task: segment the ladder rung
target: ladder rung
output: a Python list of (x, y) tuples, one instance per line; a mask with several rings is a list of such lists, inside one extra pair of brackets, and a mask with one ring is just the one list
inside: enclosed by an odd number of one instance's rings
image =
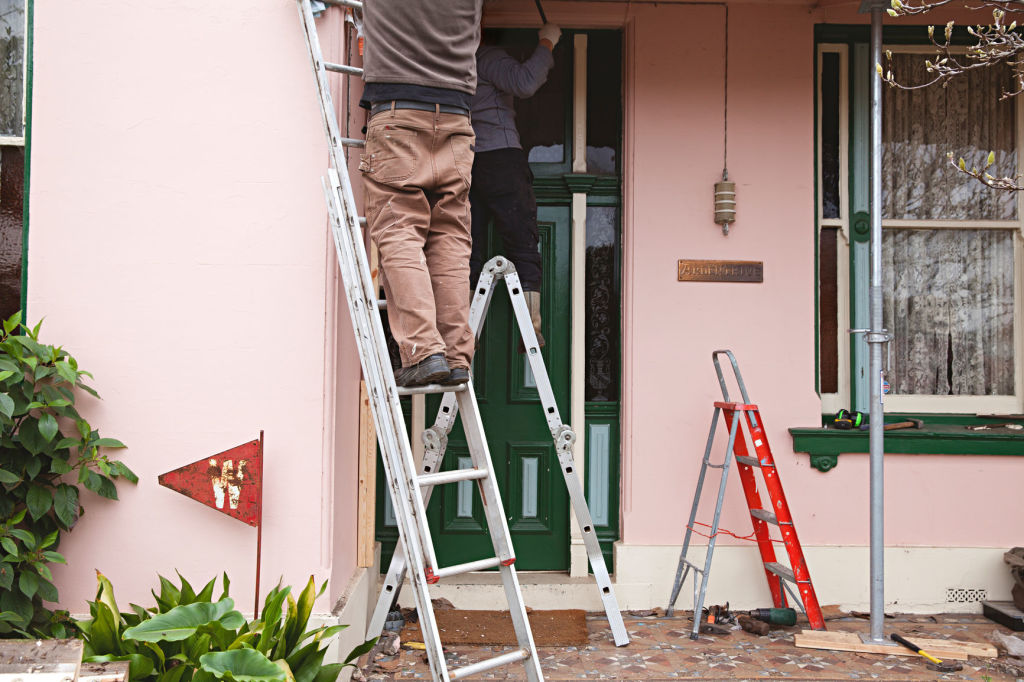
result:
[(358, 218), (358, 222), (360, 226), (366, 226), (367, 222), (367, 220), (365, 216), (359, 216)]
[(488, 473), (486, 470), (467, 468), (421, 475), (416, 478), (417, 483), (421, 486), (428, 486), (439, 485), (457, 482), (481, 479), (487, 477)]
[(696, 565), (687, 559), (684, 559), (682, 563), (688, 565), (691, 569), (697, 573), (703, 574), (703, 568)]
[(795, 575), (792, 569), (777, 562), (766, 562), (764, 565), (767, 570), (785, 580), (795, 583), (796, 581)]
[(398, 387), (398, 392), (399, 396), (406, 396), (420, 394), (434, 394), (452, 392), (456, 393), (465, 391), (469, 383), (450, 386), (444, 386), (437, 384), (430, 384), (422, 386), (412, 387)]
[(761, 509), (750, 509), (751, 516), (752, 516), (768, 523), (779, 525), (777, 517), (775, 514), (767, 510)]
[(357, 0), (322, 0), (325, 4), (334, 6), (351, 8), (356, 9), (363, 9), (363, 3)]
[(755, 467), (759, 467), (761, 466), (760, 462), (757, 458), (748, 456), (736, 455), (736, 459), (739, 463)]
[(440, 568), (433, 574), (434, 582), (438, 579), (470, 572), (491, 569), (502, 565), (502, 561), (496, 557)]
[(386, 310), (387, 308), (387, 303), (386, 299), (377, 299), (376, 303), (378, 310)]
[(365, 147), (365, 140), (356, 139), (352, 138), (343, 138), (339, 138), (340, 144), (347, 147)]
[(455, 680), (463, 679), (477, 673), (483, 672), (494, 668), (528, 659), (530, 655), (529, 651), (525, 649), (521, 649), (510, 652), (456, 669), (449, 671), (450, 679)]
[(723, 463), (716, 464), (708, 462), (707, 467), (709, 468), (722, 469), (726, 465)]
[(362, 76), (364, 72), (362, 68), (328, 62), (324, 62), (324, 68), (328, 71), (357, 76)]

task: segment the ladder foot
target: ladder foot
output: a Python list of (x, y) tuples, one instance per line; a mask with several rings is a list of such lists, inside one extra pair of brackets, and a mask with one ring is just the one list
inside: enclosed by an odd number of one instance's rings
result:
[(428, 564), (425, 568), (425, 576), (427, 584), (436, 584), (440, 581), (440, 577), (436, 575), (431, 567)]
[(506, 560), (502, 561), (501, 564), (503, 566), (512, 566), (515, 562), (516, 560), (514, 556), (513, 558)]

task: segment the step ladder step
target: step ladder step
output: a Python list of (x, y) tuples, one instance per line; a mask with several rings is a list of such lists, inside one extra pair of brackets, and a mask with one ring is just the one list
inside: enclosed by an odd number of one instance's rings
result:
[(363, 9), (363, 3), (357, 0), (322, 0), (325, 4), (340, 7), (344, 7), (356, 9)]
[[(501, 566), (503, 563), (497, 556), (492, 558), (484, 559), (451, 566), (438, 568), (436, 571), (431, 571), (428, 566), (427, 572), (428, 576), (428, 582), (437, 582), (439, 579), (456, 575), (477, 571), (487, 570)], [(511, 559), (506, 565), (514, 564), (514, 559)]]
[(328, 71), (346, 74), (346, 75), (361, 76), (363, 75), (363, 70), (362, 68), (328, 62), (324, 62), (324, 68)]
[(767, 570), (785, 580), (796, 583), (795, 575), (792, 569), (778, 562), (766, 562), (764, 565)]
[(406, 396), (422, 394), (436, 394), (452, 392), (457, 393), (464, 392), (467, 388), (469, 383), (452, 386), (444, 386), (437, 384), (430, 384), (422, 386), (412, 387), (398, 387), (397, 391), (399, 396)]
[(768, 510), (760, 509), (751, 509), (750, 514), (754, 517), (771, 524), (779, 525), (779, 523), (776, 515)]
[(497, 667), (525, 660), (530, 657), (530, 652), (524, 648), (503, 654), (496, 657), (475, 663), (450, 671), (450, 679), (455, 680), (464, 679), (472, 675), (490, 670)]
[(748, 456), (736, 455), (736, 459), (739, 463), (755, 467), (761, 467), (761, 463), (757, 458)]
[(451, 483), (482, 479), (488, 477), (488, 471), (471, 468), (467, 468), (421, 475), (416, 478), (417, 484), (422, 487), (447, 484)]

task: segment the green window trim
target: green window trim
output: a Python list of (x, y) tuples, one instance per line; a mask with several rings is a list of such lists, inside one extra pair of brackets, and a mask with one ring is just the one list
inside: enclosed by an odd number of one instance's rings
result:
[[(1024, 456), (1024, 432), (1003, 429), (979, 431), (967, 430), (967, 426), (1003, 422), (997, 419), (983, 418), (966, 414), (903, 414), (891, 413), (886, 415), (886, 422), (895, 422), (912, 417), (924, 421), (922, 429), (903, 429), (885, 432), (883, 451), (887, 454)], [(867, 454), (869, 450), (869, 431), (831, 429), (823, 427), (794, 427), (789, 429), (793, 442), (793, 451), (810, 455), (810, 465), (822, 472), (827, 472), (837, 467), (839, 454)], [(831, 420), (832, 416), (823, 416), (823, 423)]]

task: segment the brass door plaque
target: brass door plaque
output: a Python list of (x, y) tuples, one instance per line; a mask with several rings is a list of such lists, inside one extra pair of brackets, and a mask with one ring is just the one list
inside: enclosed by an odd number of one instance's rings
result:
[(723, 282), (763, 283), (763, 261), (689, 260), (678, 260), (678, 281)]

